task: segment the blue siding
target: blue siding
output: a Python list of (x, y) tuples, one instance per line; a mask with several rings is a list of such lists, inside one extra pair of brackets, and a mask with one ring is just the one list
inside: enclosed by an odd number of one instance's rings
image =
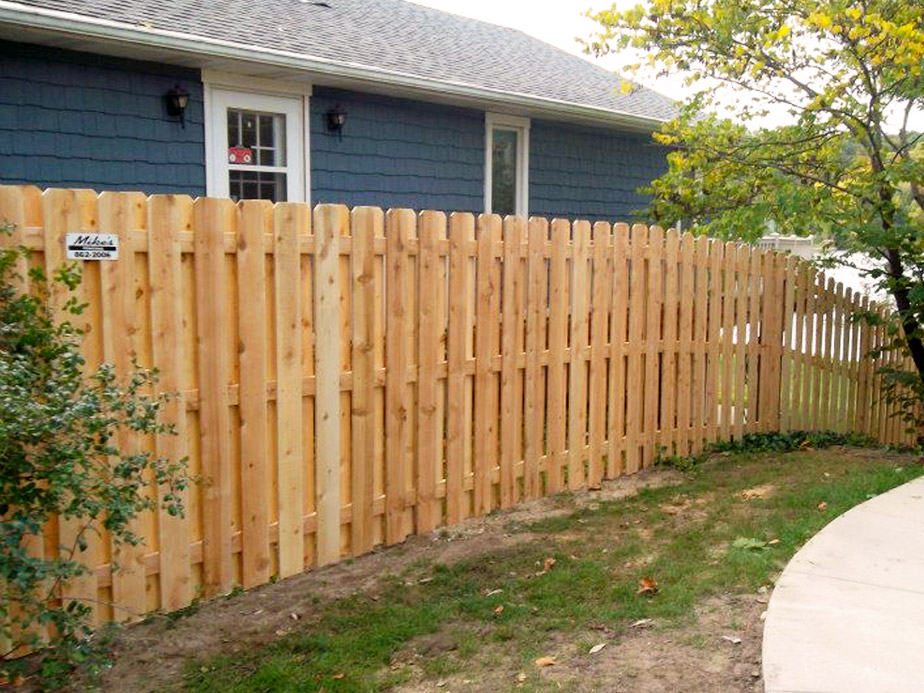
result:
[[(202, 87), (198, 70), (140, 62), (15, 43), (0, 43), (0, 183), (31, 183), (46, 187), (52, 186), (185, 193), (200, 195), (205, 193), (204, 137)], [(166, 114), (163, 95), (177, 83), (191, 93), (185, 128)]]
[[(483, 209), (484, 151), (484, 113), (479, 111), (327, 88), (316, 87), (311, 100), (311, 172), (312, 202), (325, 202), (452, 211), (479, 211)], [(337, 103), (348, 115), (341, 139), (326, 129), (326, 112)]]
[(530, 214), (541, 216), (616, 221), (632, 221), (639, 216), (636, 212), (647, 207), (647, 197), (636, 192), (666, 171), (666, 150), (654, 143), (650, 135), (616, 132), (599, 128), (585, 127), (533, 119), (530, 132)]

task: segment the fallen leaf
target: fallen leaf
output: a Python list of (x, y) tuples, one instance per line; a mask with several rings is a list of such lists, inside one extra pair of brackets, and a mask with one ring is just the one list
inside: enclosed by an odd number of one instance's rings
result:
[(650, 596), (652, 596), (658, 592), (658, 585), (657, 581), (650, 577), (641, 577), (638, 583), (639, 587), (636, 594), (644, 594)]
[(828, 506), (827, 502), (820, 502), (817, 507), (820, 511), (824, 511), (826, 510)]
[(300, 617), (298, 613), (294, 612), (290, 614), (290, 618), (295, 621), (297, 621)]
[(441, 680), (436, 683), (436, 687), (440, 687), (441, 688), (446, 686), (447, 684), (448, 683), (444, 680)]
[(654, 619), (648, 618), (643, 618), (645, 619), (640, 619), (630, 624), (630, 628), (639, 628), (648, 627), (652, 625)]
[(547, 572), (553, 568), (556, 564), (556, 559), (552, 557), (549, 557), (544, 560), (543, 567), (543, 572)]
[(742, 642), (741, 638), (733, 636), (722, 636), (722, 639), (727, 641), (733, 644), (739, 644)]
[(490, 597), (503, 592), (503, 589), (495, 589), (486, 593), (485, 597)]
[(498, 616), (502, 614), (504, 610), (504, 606), (502, 605), (498, 605), (494, 610), (494, 614)]
[(335, 673), (332, 677), (335, 680), (340, 680), (344, 678), (345, 678), (345, 674), (343, 672), (342, 672)]
[(589, 654), (593, 655), (598, 653), (606, 647), (606, 643), (600, 643), (590, 648)]
[(527, 680), (527, 676), (525, 672), (521, 672), (516, 675), (516, 680), (521, 683), (525, 682)]
[(418, 581), (418, 584), (426, 584), (433, 581), (435, 579), (432, 577), (425, 577), (427, 578), (423, 578)]
[(535, 666), (541, 668), (557, 665), (556, 657), (552, 656), (544, 656), (537, 658), (534, 662)]
[(280, 637), (285, 636), (287, 633), (287, 631), (281, 629), (275, 631), (275, 634)]
[(780, 540), (775, 538), (767, 542), (768, 546), (774, 546), (779, 544)]

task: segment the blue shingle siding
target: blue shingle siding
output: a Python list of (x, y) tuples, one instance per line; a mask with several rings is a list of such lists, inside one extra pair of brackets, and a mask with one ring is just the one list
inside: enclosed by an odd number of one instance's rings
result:
[[(148, 193), (175, 192), (200, 195), (205, 193), (205, 164), (202, 86), (198, 70), (119, 59), (23, 44), (1, 43), (0, 48), (0, 183), (31, 183), (46, 187), (87, 187), (114, 190), (140, 190)], [(185, 130), (177, 119), (167, 115), (163, 95), (178, 83), (190, 93)]]
[(647, 207), (647, 198), (636, 191), (666, 171), (666, 150), (654, 143), (650, 135), (616, 132), (599, 128), (585, 127), (533, 119), (530, 132), (529, 210), (531, 215), (613, 221), (633, 221), (639, 216), (635, 212)]
[[(313, 202), (456, 211), (479, 211), (483, 209), (484, 151), (484, 113), (479, 111), (327, 88), (315, 87), (311, 102), (311, 181)], [(348, 114), (341, 138), (326, 129), (326, 113), (337, 104)]]

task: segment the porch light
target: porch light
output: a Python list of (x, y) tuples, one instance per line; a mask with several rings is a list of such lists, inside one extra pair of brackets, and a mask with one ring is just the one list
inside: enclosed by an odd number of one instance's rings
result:
[(175, 117), (179, 117), (182, 125), (185, 129), (185, 113), (189, 100), (189, 93), (177, 84), (164, 95), (168, 115)]
[(338, 134), (342, 140), (342, 130), (345, 124), (347, 116), (347, 114), (338, 104), (326, 112), (327, 127), (330, 132)]

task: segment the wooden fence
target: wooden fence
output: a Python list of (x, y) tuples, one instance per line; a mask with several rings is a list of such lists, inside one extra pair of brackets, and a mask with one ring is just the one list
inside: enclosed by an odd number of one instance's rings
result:
[[(180, 392), (166, 413), (180, 435), (120, 441), (176, 459), (188, 455), (190, 471), (207, 481), (188, 490), (184, 518), (153, 512), (135, 523), (146, 544), (113, 548), (105, 535), (92, 538), (83, 558), (93, 571), (63, 588), (62, 599), (89, 599), (95, 622), (133, 620), (150, 611), (180, 609), (194, 598), (257, 585), (404, 540), (408, 536), (565, 489), (581, 489), (651, 465), (659, 455), (696, 453), (709, 443), (757, 431), (818, 428), (865, 432), (891, 444), (911, 441), (880, 395), (878, 364), (863, 355), (885, 338), (882, 331), (849, 320), (854, 311), (874, 306), (792, 257), (647, 226), (431, 212), (291, 204), (138, 194), (0, 186), (0, 218), (17, 224), (13, 241), (34, 249), (30, 262), (52, 269), (64, 261), (64, 233), (101, 230), (121, 237), (119, 260), (83, 263), (82, 298), (87, 301), (85, 355), (90, 368), (108, 360), (123, 374), (133, 359), (160, 370), (160, 390)], [(77, 526), (53, 521), (31, 549), (49, 556), (73, 541)]]

